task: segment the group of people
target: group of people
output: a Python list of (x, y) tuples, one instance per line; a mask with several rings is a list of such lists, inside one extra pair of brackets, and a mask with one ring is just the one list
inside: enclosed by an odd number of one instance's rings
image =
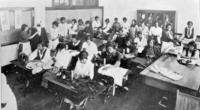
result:
[[(35, 27), (28, 29), (28, 25), (23, 24), (20, 31), (19, 36), (21, 48), (19, 52), (19, 56), (22, 52), (28, 56), (29, 67), (31, 62), (40, 61), (31, 68), (40, 66), (40, 69), (32, 72), (36, 73), (42, 69), (54, 68), (56, 70), (65, 69), (69, 69), (73, 70), (76, 77), (83, 77), (87, 76), (93, 79), (94, 75), (94, 62), (98, 59), (102, 59), (101, 63), (114, 65), (120, 67), (129, 68), (130, 64), (130, 59), (137, 57), (137, 56), (147, 58), (148, 63), (150, 63), (164, 53), (169, 46), (169, 45), (178, 46), (182, 45), (182, 43), (188, 41), (183, 45), (187, 46), (183, 48), (184, 52), (183, 53), (187, 56), (193, 57), (194, 56), (199, 58), (199, 50), (196, 49), (195, 38), (193, 24), (191, 21), (188, 22), (186, 27), (182, 36), (175, 36), (172, 31), (172, 24), (167, 24), (164, 29), (159, 26), (159, 22), (154, 22), (155, 25), (148, 28), (144, 22), (138, 23), (135, 19), (129, 24), (126, 17), (123, 18), (121, 24), (116, 17), (111, 25), (110, 19), (106, 18), (103, 26), (100, 19), (97, 15), (93, 21), (88, 20), (84, 23), (82, 19), (77, 20), (73, 18), (71, 21), (67, 21), (65, 17), (62, 17), (52, 22), (52, 27), (50, 30), (49, 34), (47, 34), (46, 29), (39, 24)], [(93, 42), (93, 38), (102, 39), (104, 43), (99, 47)], [(26, 51), (30, 48), (30, 51)]]

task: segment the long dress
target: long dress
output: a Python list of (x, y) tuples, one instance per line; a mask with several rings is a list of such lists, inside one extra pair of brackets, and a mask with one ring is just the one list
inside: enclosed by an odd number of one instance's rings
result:
[[(38, 34), (36, 35), (31, 39), (30, 40), (31, 50), (32, 52), (36, 50), (37, 48), (38, 43), (42, 42), (41, 41), (40, 36)], [(30, 32), (31, 36), (36, 32), (37, 32), (37, 29), (35, 28), (31, 28), (29, 32)]]

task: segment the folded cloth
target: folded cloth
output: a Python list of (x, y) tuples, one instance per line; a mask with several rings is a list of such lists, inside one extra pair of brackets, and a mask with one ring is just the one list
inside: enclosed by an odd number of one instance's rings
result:
[(159, 73), (168, 78), (172, 80), (179, 80), (183, 78), (183, 76), (169, 70), (163, 67), (158, 66), (160, 67), (156, 66), (158, 65), (153, 65), (150, 69), (150, 71), (152, 71), (156, 73)]
[(26, 65), (26, 69), (27, 68), (32, 70), (32, 74), (36, 74), (40, 72), (44, 69), (51, 69), (52, 68), (51, 64), (52, 66), (53, 61), (45, 62), (46, 63), (37, 61), (35, 62), (30, 62)]
[(168, 53), (170, 51), (168, 50), (174, 49), (174, 46), (172, 42), (162, 42), (161, 51), (163, 53)]
[(108, 65), (102, 66), (104, 67), (99, 68), (98, 72), (103, 75), (109, 76), (113, 78), (114, 80), (114, 84), (119, 85), (117, 86), (122, 86), (123, 81), (124, 77), (128, 71), (128, 69), (125, 69), (120, 67), (116, 67), (112, 65), (106, 64)]

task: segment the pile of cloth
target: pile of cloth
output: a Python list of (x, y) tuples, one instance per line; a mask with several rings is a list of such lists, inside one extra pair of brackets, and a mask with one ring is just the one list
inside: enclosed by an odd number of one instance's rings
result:
[(155, 73), (159, 73), (159, 74), (163, 75), (163, 76), (175, 81), (179, 80), (183, 78), (183, 76), (178, 73), (176, 73), (163, 67), (159, 66), (154, 64), (154, 65), (150, 67), (150, 71), (151, 71)]

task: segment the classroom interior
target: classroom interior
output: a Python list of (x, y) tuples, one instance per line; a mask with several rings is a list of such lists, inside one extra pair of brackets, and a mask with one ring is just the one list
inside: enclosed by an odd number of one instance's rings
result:
[(0, 0), (0, 41), (1, 45), (0, 49), (1, 93), (1, 109), (4, 110), (200, 110), (200, 0), (98, 0)]

